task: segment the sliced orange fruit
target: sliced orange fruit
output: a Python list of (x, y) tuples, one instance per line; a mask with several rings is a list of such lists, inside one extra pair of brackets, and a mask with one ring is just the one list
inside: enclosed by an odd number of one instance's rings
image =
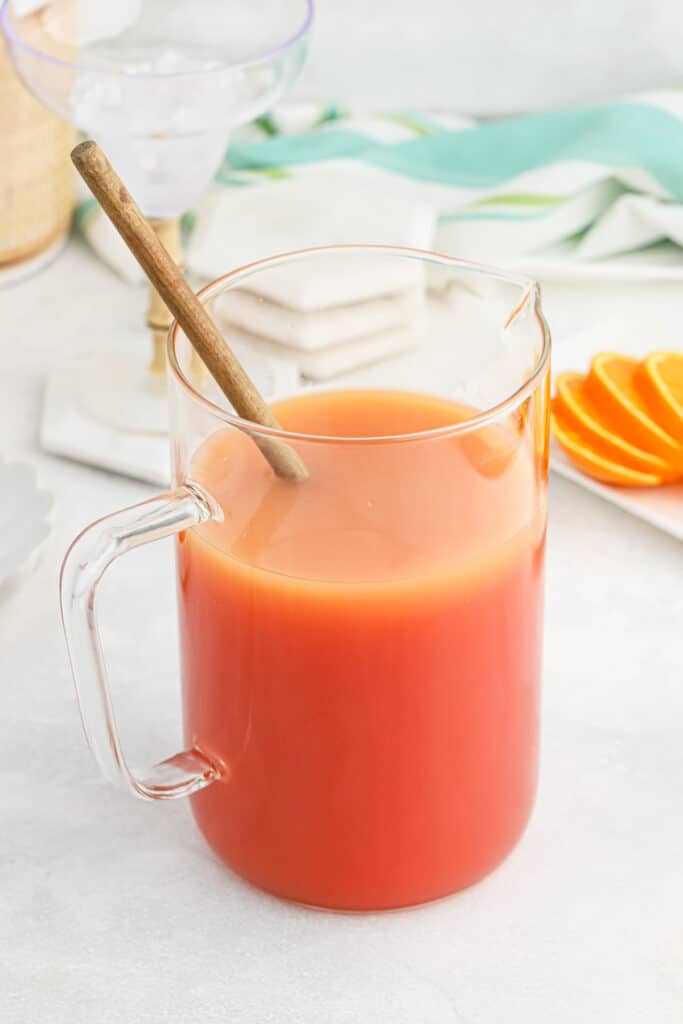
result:
[(652, 418), (643, 399), (637, 384), (639, 361), (633, 358), (608, 352), (597, 355), (593, 360), (590, 371), (585, 381), (585, 392), (601, 411), (604, 423), (615, 433), (634, 446), (658, 456), (666, 461), (672, 469), (683, 470), (683, 446)]
[(625, 440), (606, 423), (601, 409), (588, 392), (584, 382), (584, 376), (577, 373), (566, 372), (558, 375), (556, 381), (557, 397), (556, 401), (558, 412), (570, 427), (580, 433), (586, 445), (593, 449), (595, 454), (624, 467), (659, 476), (663, 479), (675, 479), (680, 472), (659, 456), (643, 450)]
[(663, 477), (657, 474), (644, 472), (617, 463), (598, 453), (592, 445), (573, 426), (563, 414), (561, 404), (554, 400), (552, 406), (551, 423), (553, 434), (560, 445), (570, 458), (583, 472), (599, 481), (610, 484), (632, 487), (649, 487), (656, 486), (664, 482)]
[(652, 352), (640, 365), (636, 373), (635, 382), (653, 418), (679, 443), (683, 443), (683, 352)]

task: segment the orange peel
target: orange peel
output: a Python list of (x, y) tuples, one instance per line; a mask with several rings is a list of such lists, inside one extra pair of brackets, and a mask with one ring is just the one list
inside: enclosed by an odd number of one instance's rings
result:
[(680, 474), (666, 460), (640, 448), (621, 437), (604, 419), (601, 408), (586, 391), (583, 374), (567, 372), (558, 375), (556, 382), (557, 395), (556, 402), (557, 409), (569, 427), (573, 427), (581, 436), (586, 444), (593, 449), (598, 456), (627, 468), (666, 479), (674, 479)]
[(633, 446), (660, 457), (675, 471), (683, 471), (683, 446), (652, 417), (638, 387), (640, 360), (607, 351), (594, 357), (589, 374), (585, 379), (585, 391), (594, 405), (601, 409), (603, 421), (611, 431)]
[(551, 416), (551, 425), (553, 433), (558, 443), (576, 466), (589, 476), (601, 482), (626, 487), (650, 487), (657, 486), (664, 482), (664, 477), (654, 473), (644, 472), (616, 462), (598, 453), (594, 448), (563, 414), (562, 406), (554, 399)]
[(635, 375), (635, 382), (652, 416), (675, 440), (683, 445), (683, 353), (675, 352), (658, 351), (650, 354), (639, 366)]

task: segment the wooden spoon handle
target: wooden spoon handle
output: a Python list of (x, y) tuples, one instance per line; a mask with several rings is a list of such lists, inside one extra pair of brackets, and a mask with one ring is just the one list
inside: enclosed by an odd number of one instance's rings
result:
[[(239, 417), (270, 428), (281, 429), (277, 419), (232, 351), (225, 339), (193, 292), (104, 154), (94, 141), (88, 140), (78, 145), (71, 153), (73, 163), (182, 328), (187, 337), (234, 408)], [(278, 439), (254, 434), (252, 436), (278, 476), (288, 480), (302, 481), (308, 478), (307, 469), (295, 450)]]

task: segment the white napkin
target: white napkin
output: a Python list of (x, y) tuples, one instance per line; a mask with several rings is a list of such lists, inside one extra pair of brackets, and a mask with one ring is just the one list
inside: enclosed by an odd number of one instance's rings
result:
[(627, 249), (635, 250), (667, 238), (683, 247), (683, 205), (665, 202), (651, 196), (625, 194), (616, 199), (594, 224), (590, 232), (577, 246), (576, 257), (583, 260), (597, 260), (612, 257)]
[[(203, 204), (187, 253), (187, 267), (198, 277), (210, 279), (221, 273), (279, 253), (332, 244), (384, 244), (430, 248), (436, 225), (436, 211), (425, 203), (400, 197), (360, 177), (332, 171), (324, 174), (309, 175), (242, 188), (213, 187)], [(367, 264), (345, 261), (343, 275), (330, 257), (310, 262), (310, 272), (304, 275), (295, 270), (255, 277), (248, 287), (294, 309), (309, 310), (363, 300), (400, 290), (416, 280), (409, 261), (390, 260), (382, 268), (376, 259)]]
[[(651, 241), (670, 240), (681, 246), (681, 206), (683, 202), (679, 155), (683, 118), (683, 95), (671, 90), (623, 98), (611, 104), (475, 124), (432, 115), (341, 115), (338, 110), (284, 108), (265, 118), (269, 134), (253, 139), (259, 125), (235, 136), (226, 164), (219, 170), (211, 202), (199, 204), (189, 267), (208, 279), (235, 265), (293, 247), (347, 241), (379, 241), (421, 245), (418, 207), (438, 214), (438, 226), (425, 243), (428, 247), (465, 258), (495, 263), (528, 258), (562, 247), (560, 258), (586, 262), (633, 250)], [(265, 212), (255, 217), (253, 236), (243, 223), (231, 242), (226, 215), (248, 210), (247, 193), (256, 192)], [(274, 211), (266, 192), (285, 199), (292, 195), (292, 211)], [(105, 238), (93, 238), (93, 245), (104, 260), (110, 261)], [(83, 228), (88, 237), (94, 236), (94, 219)], [(297, 180), (306, 184), (303, 193), (296, 189)]]

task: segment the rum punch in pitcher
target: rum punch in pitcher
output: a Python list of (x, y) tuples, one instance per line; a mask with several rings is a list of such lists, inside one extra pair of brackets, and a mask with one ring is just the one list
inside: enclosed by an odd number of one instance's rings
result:
[[(348, 246), (296, 253), (263, 261), (214, 281), (201, 295), (229, 340), (249, 327), (235, 312), (259, 305), (288, 322), (287, 292), (323, 268), (334, 282), (385, 280), (420, 293), (419, 315), (403, 326), (413, 342), (405, 353), (277, 401), (273, 407), (283, 430), (268, 430), (237, 418), (210, 379), (193, 376), (190, 346), (176, 325), (168, 346), (174, 486), (170, 492), (93, 524), (75, 541), (64, 563), (62, 592), (65, 627), (83, 718), (91, 748), (107, 777), (141, 796), (155, 800), (189, 794), (196, 822), (214, 851), (234, 871), (261, 889), (308, 905), (348, 910), (386, 909), (430, 901), (471, 885), (498, 865), (521, 836), (532, 809), (537, 777), (547, 463), (549, 337), (534, 282), (489, 268), (414, 250)], [(129, 769), (117, 734), (95, 622), (95, 589), (108, 564), (131, 547), (175, 533), (185, 751), (139, 774)], [(269, 435), (294, 448), (309, 470), (305, 482), (278, 479), (256, 443)]]

